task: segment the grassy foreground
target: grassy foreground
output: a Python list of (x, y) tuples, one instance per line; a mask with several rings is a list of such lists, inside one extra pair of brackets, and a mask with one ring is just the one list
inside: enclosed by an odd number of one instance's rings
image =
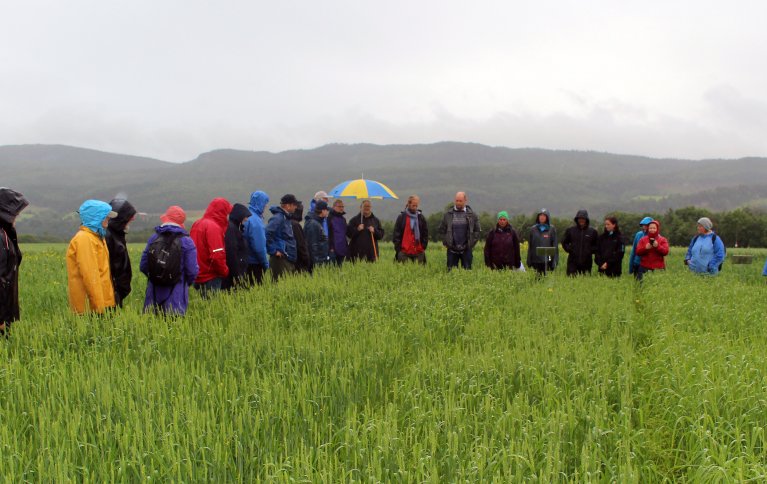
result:
[(432, 249), (428, 267), (394, 265), (391, 252), (384, 252), (382, 262), (327, 270), (202, 302), (195, 294), (187, 318), (166, 320), (141, 314), (145, 279), (137, 272), (127, 308), (107, 318), (76, 318), (67, 312), (63, 245), (26, 247), (22, 275), (22, 319), (9, 342), (0, 344), (0, 473), (4, 481), (244, 481), (265, 480), (322, 482), (357, 481), (612, 481), (621, 482), (766, 480), (767, 476), (767, 289), (760, 274), (765, 253), (760, 251), (754, 265), (728, 265), (718, 278), (695, 277), (683, 269), (681, 251), (675, 250), (666, 273), (649, 275), (641, 288), (630, 279), (567, 278), (559, 271), (541, 282), (529, 273), (492, 273), (475, 258), (475, 271), (445, 273), (443, 252)]

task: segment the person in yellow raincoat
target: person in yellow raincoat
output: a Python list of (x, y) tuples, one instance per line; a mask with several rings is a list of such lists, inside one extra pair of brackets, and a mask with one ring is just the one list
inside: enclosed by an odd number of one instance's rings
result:
[(95, 200), (87, 200), (81, 205), (79, 212), (81, 223), (80, 229), (71, 240), (66, 255), (66, 260), (68, 279), (68, 292), (70, 307), (76, 314), (83, 314), (89, 311), (97, 313), (104, 313), (105, 309), (116, 306), (114, 292), (110, 274), (109, 256), (105, 238), (107, 224), (109, 219), (117, 215), (107, 203)]

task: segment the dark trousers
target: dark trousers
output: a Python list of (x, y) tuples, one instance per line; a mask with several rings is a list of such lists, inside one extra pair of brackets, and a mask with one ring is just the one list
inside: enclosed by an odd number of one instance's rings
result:
[(593, 266), (592, 263), (584, 264), (580, 265), (575, 263), (568, 262), (567, 266), (567, 270), (566, 272), (568, 276), (583, 275), (590, 274)]
[(272, 279), (275, 283), (282, 275), (292, 273), (296, 271), (295, 264), (292, 262), (288, 261), (286, 257), (282, 257), (270, 256), (270, 268), (272, 276)]
[(462, 252), (456, 252), (448, 249), (447, 254), (447, 265), (448, 271), (455, 267), (458, 267), (460, 261), (460, 263), (462, 268), (467, 270), (471, 269), (473, 259), (473, 255), (472, 250), (468, 249)]
[(256, 284), (261, 285), (263, 282), (263, 278), (265, 270), (263, 266), (259, 264), (249, 264), (246, 273), (246, 277), (250, 284)]
[(344, 261), (346, 258), (346, 256), (340, 256), (336, 254), (334, 252), (330, 254), (331, 260), (336, 265), (340, 267), (342, 266)]
[(216, 278), (201, 284), (195, 283), (194, 286), (200, 293), (200, 294), (203, 299), (207, 299), (213, 293), (217, 292), (221, 290), (222, 286), (223, 278)]
[(650, 272), (654, 272), (654, 269), (644, 268), (646, 267), (639, 266), (635, 272), (635, 276), (637, 281), (641, 282), (643, 279), (645, 273)]
[(421, 264), (426, 264), (426, 260), (425, 253), (421, 253), (416, 255), (411, 255), (407, 254), (401, 251), (396, 254), (396, 261), (401, 262), (409, 262), (407, 261), (417, 262)]

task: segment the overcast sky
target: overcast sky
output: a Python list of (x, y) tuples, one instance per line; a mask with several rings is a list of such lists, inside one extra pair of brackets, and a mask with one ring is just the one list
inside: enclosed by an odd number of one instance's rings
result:
[(0, 144), (58, 143), (178, 161), (194, 159), (199, 153), (220, 148), (278, 151), (314, 147), (333, 142), (418, 143), (452, 140), (507, 146), (591, 150), (685, 158), (767, 156), (767, 2), (762, 0), (730, 2), (712, 1), (444, 1), (258, 1), (138, 0), (122, 1), (0, 0)]

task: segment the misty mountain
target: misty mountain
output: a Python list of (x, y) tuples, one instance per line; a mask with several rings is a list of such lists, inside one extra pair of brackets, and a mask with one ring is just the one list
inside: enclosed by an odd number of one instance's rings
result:
[[(544, 206), (558, 216), (567, 216), (580, 208), (588, 208), (595, 218), (613, 210), (632, 211), (658, 211), (692, 205), (718, 210), (728, 210), (747, 205), (765, 207), (767, 198), (767, 158), (747, 158), (735, 160), (690, 160), (662, 159), (594, 152), (504, 148), (467, 143), (447, 142), (423, 145), (332, 144), (309, 150), (294, 150), (277, 153), (217, 149), (184, 163), (171, 163), (159, 160), (56, 145), (0, 146), (0, 185), (10, 186), (26, 194), (32, 205), (19, 220), (20, 230), (35, 234), (69, 235), (78, 227), (73, 213), (86, 198), (109, 200), (119, 193), (127, 196), (142, 213), (159, 214), (169, 205), (178, 204), (191, 212), (204, 210), (211, 198), (223, 196), (233, 202), (247, 203), (250, 192), (261, 188), (275, 201), (288, 191), (307, 201), (319, 189), (328, 191), (339, 182), (363, 176), (386, 183), (403, 199), (414, 192), (420, 195), (425, 213), (441, 210), (459, 189), (467, 192), (474, 210), (492, 212), (505, 208), (512, 213), (530, 213)], [(374, 201), (374, 212), (388, 220), (403, 208), (404, 201)], [(347, 211), (354, 212), (354, 201), (347, 203)], [(142, 226), (157, 222), (153, 216)]]

